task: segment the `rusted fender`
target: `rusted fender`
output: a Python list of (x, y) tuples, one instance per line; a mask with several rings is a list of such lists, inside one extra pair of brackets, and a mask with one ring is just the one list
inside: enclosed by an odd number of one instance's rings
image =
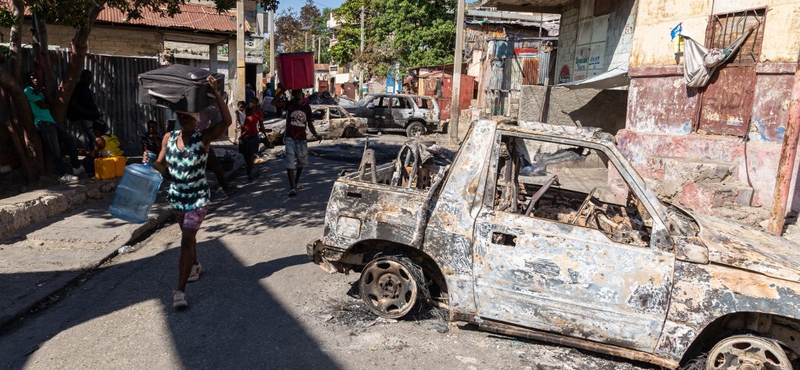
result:
[(675, 282), (669, 311), (662, 335), (656, 348), (656, 354), (678, 360), (682, 358), (687, 349), (706, 326), (716, 319), (728, 314), (740, 312), (754, 312), (772, 314), (796, 319), (800, 319), (800, 284), (773, 278), (756, 273), (714, 264), (705, 265), (676, 261), (674, 277)]

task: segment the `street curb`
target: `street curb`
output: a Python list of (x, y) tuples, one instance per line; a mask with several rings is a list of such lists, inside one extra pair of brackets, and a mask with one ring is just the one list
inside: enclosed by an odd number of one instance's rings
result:
[(94, 270), (101, 266), (109, 260), (117, 256), (119, 248), (124, 245), (128, 245), (143, 235), (152, 230), (167, 220), (171, 213), (168, 206), (162, 206), (151, 215), (146, 222), (132, 232), (130, 237), (121, 245), (113, 244), (108, 247), (100, 254), (101, 258), (95, 262), (90, 262), (82, 266), (80, 270), (71, 270), (59, 272), (54, 278), (45, 284), (42, 288), (34, 290), (31, 294), (22, 299), (0, 313), (0, 329), (10, 322), (22, 316), (31, 309), (38, 305), (52, 295), (59, 292), (89, 271)]
[(110, 192), (114, 191), (117, 185), (118, 179), (106, 180), (99, 180), (87, 179), (76, 183), (68, 184), (63, 184), (0, 200), (0, 240), (11, 237), (17, 232), (37, 223), (62, 214), (99, 199), (103, 198)]
[[(119, 248), (125, 245), (130, 245), (146, 234), (165, 222), (172, 214), (170, 206), (162, 203), (154, 207), (147, 221), (133, 231), (128, 239), (122, 244), (111, 244), (100, 254), (102, 258), (96, 262), (90, 262), (80, 268), (82, 270), (73, 270), (60, 272), (42, 288), (34, 290), (31, 294), (22, 299), (0, 313), (0, 332), (9, 323), (22, 316), (33, 308), (68, 286), (89, 271), (96, 269), (115, 257), (119, 254)], [(226, 172), (225, 176), (229, 181), (245, 163), (237, 160), (232, 170)]]

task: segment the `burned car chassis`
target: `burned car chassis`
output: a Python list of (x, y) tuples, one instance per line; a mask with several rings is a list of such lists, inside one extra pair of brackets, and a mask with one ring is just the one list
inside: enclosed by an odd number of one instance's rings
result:
[[(377, 166), (367, 149), (360, 171), (341, 177), (334, 185), (328, 206), (323, 238), (308, 246), (308, 255), (327, 272), (361, 271), (360, 288), (366, 306), (383, 317), (402, 317), (420, 300), (448, 309), (452, 319), (475, 323), (485, 330), (574, 346), (676, 369), (706, 352), (708, 369), (794, 369), (800, 365), (800, 247), (780, 238), (704, 216), (697, 216), (659, 201), (617, 149), (612, 137), (595, 129), (554, 126), (536, 123), (500, 124), (489, 121), (475, 121), (452, 164), (443, 166), (430, 163), (418, 142), (409, 142), (393, 163)], [(608, 183), (585, 188), (598, 178)]]

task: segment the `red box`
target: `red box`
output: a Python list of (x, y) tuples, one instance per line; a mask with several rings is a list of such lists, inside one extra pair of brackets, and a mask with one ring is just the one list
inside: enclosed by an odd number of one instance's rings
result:
[(314, 88), (314, 53), (310, 52), (304, 52), (300, 53), (289, 53), (279, 54), (278, 59), (278, 73), (280, 81), (284, 88), (291, 90), (310, 88)]

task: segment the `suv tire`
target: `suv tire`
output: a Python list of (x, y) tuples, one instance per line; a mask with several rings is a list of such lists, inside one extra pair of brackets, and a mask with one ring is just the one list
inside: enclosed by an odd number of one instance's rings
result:
[(416, 136), (417, 135), (423, 135), (426, 133), (426, 129), (424, 125), (418, 121), (414, 121), (414, 122), (409, 123), (407, 127), (406, 128), (406, 133), (408, 137), (412, 138)]
[(419, 300), (423, 299), (424, 295), (421, 291), (424, 286), (422, 269), (408, 259), (400, 256), (383, 256), (375, 259), (368, 263), (364, 268), (359, 279), (359, 292), (365, 304), (370, 311), (380, 317), (391, 319), (395, 319), (403, 317), (415, 307)]

